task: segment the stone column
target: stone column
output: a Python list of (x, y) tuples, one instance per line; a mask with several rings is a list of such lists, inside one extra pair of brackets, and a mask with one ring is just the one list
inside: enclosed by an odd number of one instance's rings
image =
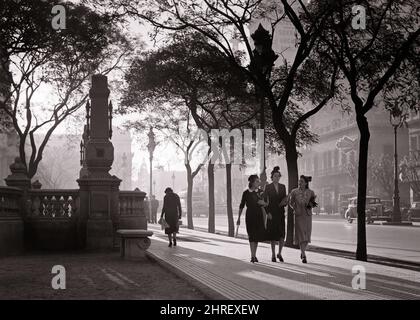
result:
[(24, 252), (24, 219), (30, 207), (28, 192), (31, 186), (31, 180), (27, 177), (25, 167), (20, 158), (18, 156), (10, 166), (11, 173), (5, 180), (8, 187), (0, 187), (0, 255), (16, 254)]
[[(114, 158), (114, 149), (109, 137), (109, 113), (108, 104), (109, 90), (107, 84), (107, 77), (102, 75), (94, 75), (92, 78), (92, 87), (90, 91), (91, 107), (91, 124), (85, 147), (85, 161), (84, 168), (78, 181), (80, 188), (80, 206), (79, 229), (79, 237), (81, 245), (89, 249), (111, 249), (113, 246), (113, 241), (114, 235), (112, 218), (118, 215), (118, 199), (119, 187), (121, 180), (116, 177), (109, 174)], [(82, 229), (86, 229), (85, 236)]]

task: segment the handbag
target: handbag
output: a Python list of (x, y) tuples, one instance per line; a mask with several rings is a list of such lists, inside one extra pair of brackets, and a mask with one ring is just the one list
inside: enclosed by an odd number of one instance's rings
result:
[(169, 228), (169, 224), (166, 222), (165, 218), (161, 217), (158, 222), (161, 226), (161, 228), (162, 230), (168, 228)]

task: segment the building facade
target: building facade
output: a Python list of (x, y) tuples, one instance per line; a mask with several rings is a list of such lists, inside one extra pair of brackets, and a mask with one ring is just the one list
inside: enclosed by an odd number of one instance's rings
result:
[[(319, 135), (319, 143), (313, 145), (302, 150), (302, 156), (299, 160), (299, 172), (313, 177), (312, 187), (318, 195), (318, 200), (325, 211), (332, 213), (339, 212), (339, 199), (341, 195), (357, 192), (356, 182), (349, 168), (358, 162), (359, 132), (354, 114), (349, 114), (326, 107), (310, 120), (311, 129)], [(394, 132), (389, 120), (389, 113), (381, 108), (374, 108), (367, 114), (371, 136), (369, 144), (369, 159), (378, 159), (383, 156), (393, 157), (394, 151)], [(403, 128), (398, 130), (398, 153), (401, 158), (408, 154), (409, 147), (408, 130)], [(409, 191), (403, 184), (400, 191), (401, 203), (409, 203)], [(379, 187), (368, 191), (368, 195), (378, 196), (383, 199), (388, 197)], [(357, 171), (353, 173), (357, 177)]]
[[(412, 169), (416, 173), (413, 178), (420, 177), (420, 111), (410, 111), (407, 121), (408, 128), (409, 142), (409, 156), (410, 162)], [(417, 179), (413, 179), (409, 182), (406, 182), (410, 190), (410, 202), (420, 202), (420, 181)]]
[[(78, 188), (77, 180), (79, 176), (80, 166), (80, 144), (81, 136), (77, 135), (61, 134), (54, 134), (50, 137), (43, 154), (43, 158), (40, 163), (37, 173), (32, 180), (39, 180), (45, 189), (71, 189)], [(120, 190), (132, 190), (132, 158), (131, 145), (132, 139), (129, 132), (123, 132), (114, 127), (112, 140), (114, 147), (114, 160), (110, 174), (115, 175), (122, 180), (120, 186)], [(44, 137), (42, 136), (36, 136), (37, 144)]]

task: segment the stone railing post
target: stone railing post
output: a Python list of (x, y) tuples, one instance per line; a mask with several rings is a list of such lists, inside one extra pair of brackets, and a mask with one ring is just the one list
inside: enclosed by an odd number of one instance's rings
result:
[(23, 252), (24, 248), (24, 219), (29, 211), (30, 209), (30, 203), (28, 195), (28, 191), (31, 186), (31, 182), (26, 173), (26, 169), (20, 158), (18, 156), (10, 166), (11, 174), (4, 180), (9, 188), (1, 188), (0, 193), (0, 254), (15, 254)]
[(25, 165), (21, 161), (20, 157), (16, 157), (14, 162), (10, 166), (11, 173), (5, 180), (7, 186), (21, 189), (23, 191), (22, 196), (20, 200), (20, 206), (21, 218), (24, 219), (29, 211), (30, 209), (30, 201), (28, 195), (28, 191), (31, 187), (31, 179), (27, 176), (26, 171)]

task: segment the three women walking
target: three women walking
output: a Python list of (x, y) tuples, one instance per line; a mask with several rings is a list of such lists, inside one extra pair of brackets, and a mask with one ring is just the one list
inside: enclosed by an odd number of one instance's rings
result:
[[(306, 254), (307, 245), (311, 242), (312, 220), (312, 208), (317, 206), (315, 193), (308, 187), (312, 177), (301, 176), (299, 180), (299, 187), (292, 190), (289, 196), (287, 196), (285, 185), (279, 183), (281, 174), (277, 165), (271, 173), (272, 183), (267, 185), (264, 191), (259, 189), (260, 181), (257, 175), (251, 175), (248, 180), (249, 182), (249, 188), (243, 192), (239, 210), (237, 224), (239, 227), (242, 212), (245, 206), (247, 207), (245, 221), (250, 245), (251, 257), (251, 262), (258, 262), (256, 255), (258, 246), (258, 242), (270, 241), (271, 245), (272, 256), (271, 261), (276, 262), (276, 256), (280, 262), (284, 262), (282, 255), (282, 249), (284, 244), (285, 234), (285, 212), (284, 208), (288, 203), (293, 210), (295, 219), (294, 238), (294, 244), (299, 246), (301, 253), (301, 259), (303, 263), (307, 263)], [(277, 242), (279, 246), (277, 256), (276, 253), (276, 246)]]
[[(276, 262), (277, 257), (280, 262), (284, 262), (282, 255), (282, 249), (284, 244), (285, 234), (285, 207), (288, 203), (294, 212), (294, 244), (299, 246), (301, 252), (301, 256), (302, 263), (307, 263), (306, 252), (307, 246), (311, 242), (312, 224), (312, 208), (317, 206), (315, 193), (309, 187), (310, 177), (302, 175), (299, 180), (298, 187), (292, 190), (288, 197), (285, 186), (279, 182), (281, 175), (278, 165), (272, 169), (271, 175), (272, 183), (268, 184), (263, 191), (260, 187), (260, 178), (256, 175), (251, 175), (248, 179), (249, 184), (248, 189), (243, 192), (239, 208), (237, 224), (239, 226), (243, 210), (246, 205), (246, 214), (245, 219), (247, 232), (250, 245), (251, 259), (252, 263), (258, 262), (256, 255), (259, 242), (270, 241), (272, 254), (271, 261)], [(165, 233), (168, 235), (169, 247), (177, 245), (176, 233), (178, 233), (179, 227), (179, 219), (181, 218), (182, 210), (179, 196), (173, 192), (171, 188), (166, 188), (161, 217), (161, 220), (164, 217), (168, 225), (165, 229)], [(278, 242), (278, 252), (276, 256), (276, 245)]]

